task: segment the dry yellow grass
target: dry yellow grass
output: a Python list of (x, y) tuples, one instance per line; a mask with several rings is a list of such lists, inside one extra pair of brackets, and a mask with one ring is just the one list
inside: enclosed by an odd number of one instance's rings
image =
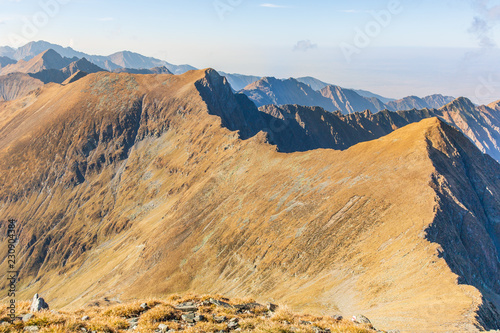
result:
[[(29, 311), (29, 302), (22, 302), (18, 304), (18, 318), (11, 322), (7, 315), (7, 304), (0, 305), (0, 332), (22, 332), (27, 326), (37, 326), (41, 332), (123, 332), (133, 327), (129, 321), (136, 319), (137, 325), (134, 332), (156, 332), (160, 324), (166, 324), (170, 330), (180, 331), (188, 333), (229, 331), (228, 322), (235, 317), (239, 322), (238, 331), (245, 332), (274, 333), (300, 332), (309, 333), (316, 333), (318, 329), (334, 332), (359, 333), (375, 332), (369, 327), (355, 324), (347, 320), (336, 320), (330, 317), (321, 317), (295, 313), (286, 306), (281, 306), (273, 313), (267, 310), (266, 305), (255, 306), (250, 310), (241, 311), (235, 306), (243, 304), (255, 304), (254, 300), (250, 298), (228, 300), (218, 295), (210, 295), (200, 296), (190, 295), (184, 297), (172, 296), (161, 299), (152, 299), (108, 306), (89, 306), (70, 311), (58, 310), (45, 310), (34, 314), (33, 318), (24, 323), (20, 318)], [(194, 302), (198, 307), (197, 314), (203, 314), (206, 319), (191, 325), (182, 320), (182, 312), (174, 307), (185, 302)], [(218, 306), (213, 304), (207, 305), (209, 299), (224, 299), (231, 307)], [(213, 320), (213, 316), (226, 316), (225, 322), (218, 323)], [(142, 302), (148, 305), (147, 309), (141, 309)], [(88, 320), (83, 320), (83, 316), (88, 316)]]

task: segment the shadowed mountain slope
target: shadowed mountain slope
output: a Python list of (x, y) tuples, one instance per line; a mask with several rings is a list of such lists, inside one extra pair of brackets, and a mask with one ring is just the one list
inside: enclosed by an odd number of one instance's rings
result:
[(64, 81), (63, 80), (62, 84), (65, 85), (75, 82), (84, 77), (89, 74), (87, 73), (79, 70), (76, 72)]
[(344, 150), (358, 143), (371, 140), (377, 139), (411, 123), (438, 115), (430, 110), (395, 112), (383, 111), (374, 114), (368, 111), (345, 115), (339, 112), (330, 112), (318, 107), (307, 107), (296, 105), (288, 105), (280, 106), (268, 105), (258, 108), (263, 114), (270, 116), (266, 120), (261, 129), (269, 133), (270, 142), (277, 145), (278, 149), (283, 152), (306, 151), (321, 148), (329, 148), (339, 150)]
[[(438, 110), (432, 109), (415, 110), (392, 112), (386, 110), (375, 113), (367, 111), (344, 115), (338, 112), (331, 113), (318, 107), (307, 107), (295, 105), (289, 105), (279, 106), (269, 105), (258, 108), (261, 112), (269, 117), (264, 116), (255, 131), (263, 130), (269, 133), (271, 142), (277, 145), (280, 151), (286, 152), (303, 151), (320, 148), (328, 148), (344, 150), (357, 143), (378, 138), (388, 134), (394, 130), (429, 117), (438, 117), (462, 131), (482, 152), (488, 154), (500, 162), (500, 112), (496, 110), (497, 104), (486, 106), (477, 107), (466, 98), (460, 98)], [(253, 110), (248, 106), (246, 110)]]
[(43, 82), (27, 74), (19, 73), (15, 73), (2, 76), (0, 76), (0, 98), (6, 101), (13, 100), (18, 98), (23, 97), (29, 93), (43, 86)]
[[(378, 328), (426, 331), (461, 331), (500, 327), (493, 303), (498, 307), (498, 232), (495, 217), (500, 205), (499, 164), (479, 152), (461, 133), (434, 117), (404, 127), (378, 139), (354, 145), (344, 151), (320, 150), (287, 154), (277, 152), (263, 132), (252, 135), (270, 115), (247, 108), (253, 105), (245, 96), (233, 94), (228, 82), (211, 69), (175, 75), (90, 74), (67, 86), (51, 84), (22, 99), (0, 105), (0, 216), (18, 219), (19, 297), (31, 297), (34, 292), (43, 292), (50, 304), (74, 306), (111, 296), (119, 300), (185, 291), (219, 292), (240, 297), (251, 295), (284, 302), (298, 309), (366, 314)], [(6, 235), (6, 221), (1, 219), (0, 231)], [(6, 239), (0, 243), (0, 253), (6, 253)], [(7, 263), (4, 256), (0, 269), (5, 272)], [(240, 134), (223, 127), (240, 128)], [(3, 278), (0, 286), (5, 289), (8, 281)], [(466, 195), (472, 188), (474, 196)]]

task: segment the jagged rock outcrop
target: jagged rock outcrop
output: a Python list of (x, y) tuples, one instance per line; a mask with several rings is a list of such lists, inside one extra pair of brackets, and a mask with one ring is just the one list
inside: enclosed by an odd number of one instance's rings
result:
[[(246, 96), (233, 94), (228, 82), (211, 69), (178, 75), (91, 74), (69, 85), (45, 85), (37, 94), (12, 102), (3, 102), (0, 113), (0, 216), (18, 218), (19, 298), (40, 290), (52, 304), (77, 306), (92, 300), (118, 296), (123, 299), (181, 291), (216, 292), (242, 297), (251, 294), (285, 302), (298, 309), (319, 312), (325, 308), (347, 315), (364, 313), (378, 329), (465, 331), (500, 327), (495, 318), (498, 306), (498, 234), (495, 217), (500, 206), (496, 199), (500, 193), (499, 164), (482, 154), (461, 133), (434, 117), (399, 128), (400, 118), (382, 117), (378, 128), (390, 127), (394, 131), (375, 140), (356, 144), (342, 151), (325, 149), (286, 154), (277, 152), (259, 123), (296, 111), (259, 112)], [(305, 123), (299, 110), (294, 116), (299, 126)], [(0, 235), (5, 235), (6, 224), (0, 219)], [(6, 288), (6, 279), (1, 279), (0, 288)], [(305, 111), (312, 118), (321, 113)], [(7, 253), (2, 240), (0, 253)], [(6, 271), (4, 256), (0, 271)], [(478, 244), (470, 244), (477, 234)]]

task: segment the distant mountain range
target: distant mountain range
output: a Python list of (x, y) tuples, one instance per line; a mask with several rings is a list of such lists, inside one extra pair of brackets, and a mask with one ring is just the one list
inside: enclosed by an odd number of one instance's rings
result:
[(62, 69), (70, 64), (79, 60), (77, 57), (71, 59), (69, 58), (63, 57), (53, 50), (50, 49), (43, 52), (28, 60), (24, 60), (22, 59), (13, 64), (8, 65), (0, 69), (0, 75), (4, 75), (14, 73), (36, 73), (40, 72), (44, 70), (55, 69)]
[[(40, 87), (40, 83), (60, 83), (67, 84), (83, 77), (88, 74), (107, 71), (84, 58), (80, 58), (75, 57), (71, 58), (64, 57), (52, 49), (48, 49), (28, 60), (22, 59), (18, 61), (2, 61), (7, 65), (0, 67), (0, 98), (4, 100), (12, 100), (23, 96), (31, 91)], [(118, 73), (145, 74), (173, 74), (164, 66), (147, 69), (119, 68), (112, 71)], [(22, 79), (23, 84), (21, 88), (16, 81)]]
[[(363, 111), (365, 107), (373, 112), (384, 109), (393, 110), (403, 110), (427, 108), (438, 108), (452, 101), (455, 98), (436, 95), (420, 98), (412, 96), (397, 101), (365, 90), (349, 89), (336, 86), (311, 77), (292, 79), (311, 88), (298, 87), (296, 82), (286, 83), (287, 80), (282, 80), (292, 91), (286, 92), (284, 87), (279, 87), (277, 81), (272, 85), (284, 96), (279, 96), (274, 92), (268, 91), (272, 95), (265, 99), (263, 94), (255, 91), (250, 94), (257, 98), (256, 102), (260, 107), (259, 100), (266, 101), (272, 100), (283, 101), (289, 101), (293, 104), (303, 104), (297, 101), (308, 100), (311, 104), (302, 105), (320, 106), (329, 111), (340, 110), (345, 113)], [(92, 55), (45, 41), (35, 41), (15, 49), (5, 46), (0, 48), (0, 73), (12, 73), (12, 70), (2, 72), (2, 68), (12, 65), (21, 60), (27, 62), (50, 49), (54, 51), (67, 61), (73, 62), (82, 58), (104, 70), (115, 72), (123, 72), (141, 74), (166, 73), (166, 71), (157, 69), (165, 67), (170, 73), (178, 75), (197, 68), (186, 64), (177, 65), (155, 58), (128, 51), (117, 52), (108, 56)], [(234, 91), (247, 90), (255, 90), (255, 86), (250, 86), (261, 80), (268, 80), (272, 78), (263, 78), (259, 76), (238, 74), (234, 73), (218, 72), (225, 76)], [(301, 92), (295, 97), (296, 101), (293, 100), (293, 90), (298, 90), (308, 91), (305, 95)], [(337, 87), (323, 90), (331, 85)], [(311, 91), (320, 91), (320, 95), (309, 91)], [(257, 86), (265, 86), (265, 84), (257, 84)], [(56, 81), (61, 81), (61, 75)], [(276, 103), (279, 105), (291, 103)], [(157, 68), (149, 72), (152, 68)]]
[[(278, 105), (295, 104), (306, 106), (319, 106), (330, 112), (338, 110), (345, 114), (367, 110), (374, 112), (385, 110), (395, 111), (430, 108), (439, 108), (454, 100), (454, 97), (438, 95), (434, 95), (421, 98), (414, 96), (407, 97), (399, 100), (392, 100), (364, 91), (343, 88), (335, 85), (330, 85), (310, 77), (297, 79), (292, 78), (286, 79), (278, 79), (271, 77), (265, 77), (257, 81), (252, 83), (240, 91), (242, 93), (248, 96), (258, 107), (270, 104)], [(321, 88), (319, 91), (313, 88)]]
[[(90, 62), (85, 58), (78, 59), (77, 57), (71, 58), (63, 57), (54, 50), (49, 49), (28, 60), (20, 60), (0, 68), (0, 98), (4, 100), (10, 100), (19, 98), (47, 83), (63, 83), (71, 77), (74, 77), (68, 82), (72, 82), (77, 78), (82, 78), (87, 74), (100, 72), (105, 70)], [(78, 76), (73, 76), (78, 72)]]
[(140, 74), (174, 74), (169, 71), (167, 67), (163, 66), (159, 67), (155, 67), (150, 69), (141, 69), (125, 68), (121, 68), (113, 70), (114, 73), (119, 73)]
[(188, 65), (174, 65), (159, 59), (144, 56), (134, 52), (126, 51), (118, 52), (108, 56), (103, 56), (91, 55), (77, 51), (69, 47), (63, 47), (59, 45), (50, 43), (43, 41), (31, 42), (17, 49), (6, 47), (0, 47), (0, 56), (7, 57), (16, 60), (21, 60), (28, 61), (49, 49), (53, 50), (62, 56), (68, 58), (85, 58), (96, 65), (106, 70), (111, 71), (121, 68), (142, 69), (147, 69), (165, 66), (174, 74), (181, 74), (189, 70), (197, 69)]
[[(391, 100), (369, 92), (343, 88), (335, 85), (331, 85), (311, 77), (282, 79), (267, 77), (259, 79), (255, 76), (223, 73), (233, 89), (248, 84), (240, 92), (248, 96), (258, 107), (266, 105), (280, 105), (295, 104), (305, 106), (318, 106), (328, 111), (333, 112), (338, 110), (345, 114), (367, 110), (374, 112), (383, 110), (400, 111), (415, 109), (437, 109), (453, 101), (453, 97), (434, 95), (421, 98), (414, 96), (410, 96), (400, 100)], [(36, 42), (14, 51), (4, 48), (0, 49), (5, 53), (15, 57), (25, 56), (17, 62), (5, 56), (1, 57), (0, 77), (10, 74), (19, 73), (27, 74), (31, 77), (44, 83), (63, 83), (71, 77), (71, 82), (88, 74), (107, 70), (111, 67), (104, 62), (108, 69), (102, 68), (90, 61), (86, 57), (80, 58), (76, 56), (70, 58), (63, 56), (53, 49), (46, 50), (32, 57), (32, 53), (47, 45), (43, 42)], [(172, 74), (167, 66), (149, 67), (155, 65), (161, 65), (161, 61), (129, 52), (124, 52), (110, 56), (108, 60), (119, 66), (127, 66), (112, 69), (114, 73), (149, 74)], [(10, 76), (1, 78), (0, 98), (4, 100), (16, 99), (30, 92), (30, 88), (36, 89), (41, 85), (25, 76), (22, 81), (26, 83), (23, 89), (19, 89), (15, 82), (20, 76)], [(82, 55), (83, 54), (68, 48), (57, 47), (68, 55)], [(184, 70), (190, 67), (178, 67), (174, 70)], [(317, 91), (313, 88), (322, 88)]]
[[(295, 79), (300, 82), (308, 85), (314, 90), (320, 90), (328, 86), (332, 85), (332, 84), (324, 82), (315, 78), (311, 77), (301, 77)], [(387, 103), (395, 100), (395, 99), (384, 97), (365, 90), (349, 89), (354, 91), (360, 95), (364, 97), (370, 98), (374, 97), (378, 99), (384, 103)]]

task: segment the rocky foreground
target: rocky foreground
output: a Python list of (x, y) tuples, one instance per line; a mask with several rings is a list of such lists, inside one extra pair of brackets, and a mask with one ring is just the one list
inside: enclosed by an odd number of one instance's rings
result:
[(0, 309), (0, 332), (122, 332), (126, 331), (145, 332), (281, 332), (309, 332), (313, 333), (344, 332), (378, 332), (366, 317), (359, 315), (349, 319), (345, 319), (338, 315), (318, 316), (294, 313), (288, 307), (269, 303), (264, 305), (257, 303), (252, 299), (229, 299), (219, 296), (180, 296), (174, 295), (164, 299), (154, 299), (125, 303), (114, 303), (106, 299), (102, 303), (96, 302), (77, 310), (50, 310), (41, 298), (19, 304), (18, 313), (13, 322), (9, 316), (7, 305), (3, 304)]

